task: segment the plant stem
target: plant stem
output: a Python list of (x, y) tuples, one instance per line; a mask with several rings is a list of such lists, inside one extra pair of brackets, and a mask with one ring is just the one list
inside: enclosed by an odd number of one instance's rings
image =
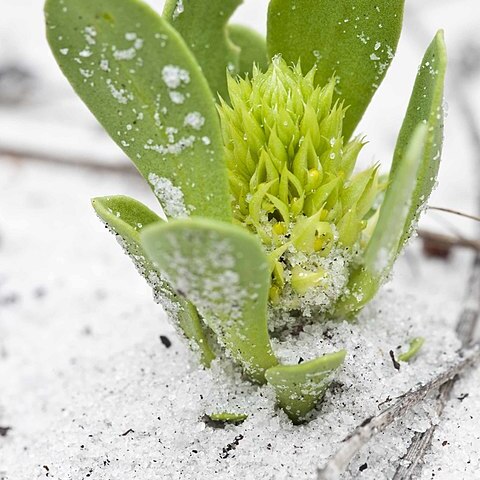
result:
[(430, 381), (418, 387), (412, 389), (397, 398), (391, 405), (379, 414), (364, 421), (350, 434), (341, 442), (341, 446), (337, 451), (328, 461), (324, 467), (317, 470), (317, 480), (336, 480), (345, 471), (353, 457), (377, 434), (383, 431), (396, 420), (404, 415), (408, 411), (423, 400), (430, 394), (438, 389), (480, 360), (480, 342), (469, 349), (462, 349), (459, 353), (461, 359)]

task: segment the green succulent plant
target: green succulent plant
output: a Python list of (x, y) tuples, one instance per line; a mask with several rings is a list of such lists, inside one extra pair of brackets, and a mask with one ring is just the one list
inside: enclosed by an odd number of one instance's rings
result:
[(229, 356), (253, 382), (272, 385), (279, 405), (295, 423), (304, 422), (323, 396), (347, 352), (330, 353), (295, 366), (280, 364), (271, 345), (271, 335), (325, 319), (342, 318), (352, 319), (375, 295), (412, 232), (435, 183), (442, 146), (443, 112), (442, 106), (446, 59), (442, 32), (437, 34), (423, 58), (396, 147), (389, 176), (380, 176), (378, 164), (359, 172), (354, 167), (365, 140), (353, 133), (393, 59), (401, 31), (404, 2), (356, 0), (270, 0), (266, 39), (249, 29), (227, 23), (242, 0), (168, 0), (161, 16), (139, 0), (46, 0), (47, 37), (61, 69), (84, 102), (145, 177), (164, 210), (166, 221), (132, 198), (117, 196), (92, 199), (94, 210), (114, 234), (153, 289), (156, 298), (208, 367), (217, 354)]

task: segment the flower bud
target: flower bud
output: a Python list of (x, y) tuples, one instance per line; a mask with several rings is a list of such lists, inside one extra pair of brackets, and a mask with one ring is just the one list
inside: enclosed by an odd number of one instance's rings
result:
[[(271, 261), (272, 282), (270, 292), (270, 306), (273, 311), (299, 310), (304, 315), (321, 314), (329, 311), (344, 291), (355, 252), (361, 249), (363, 233), (373, 205), (381, 189), (376, 166), (352, 176), (357, 158), (364, 144), (364, 140), (357, 137), (345, 144), (342, 129), (346, 108), (340, 100), (334, 101), (335, 77), (324, 86), (315, 85), (315, 67), (304, 76), (299, 65), (289, 67), (281, 57), (275, 57), (267, 71), (262, 73), (255, 67), (252, 78), (230, 78), (228, 82), (231, 106), (222, 100), (218, 107), (222, 128), (232, 196), (232, 209), (235, 221), (246, 227), (260, 238)], [(285, 314), (271, 317), (285, 318)]]

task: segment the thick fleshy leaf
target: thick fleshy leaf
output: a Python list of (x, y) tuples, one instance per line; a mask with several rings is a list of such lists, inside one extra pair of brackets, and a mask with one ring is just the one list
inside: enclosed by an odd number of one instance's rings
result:
[(231, 217), (226, 166), (218, 118), (207, 83), (194, 57), (179, 34), (163, 19), (145, 4), (138, 0), (47, 0), (45, 7), (48, 39), (55, 57), (63, 72), (79, 95), (111, 136), (132, 160), (151, 185), (169, 217), (176, 217), (191, 214), (229, 221)]
[(278, 365), (267, 370), (266, 374), (267, 382), (274, 387), (276, 393), (278, 405), (282, 408), (294, 423), (300, 423), (306, 420), (308, 415), (322, 399), (331, 382), (334, 371), (342, 365), (347, 352), (343, 350), (338, 352), (330, 354), (296, 365)]
[(398, 138), (393, 160), (391, 178), (395, 176), (399, 164), (414, 130), (421, 121), (429, 126), (429, 131), (423, 160), (418, 173), (416, 189), (410, 211), (405, 224), (404, 234), (398, 249), (401, 249), (409, 238), (421, 212), (428, 200), (436, 181), (441, 157), (443, 142), (444, 113), (443, 104), (444, 85), (447, 63), (446, 49), (444, 39), (443, 32), (439, 31), (428, 48), (421, 64), (414, 87), (406, 115)]
[(243, 0), (167, 0), (164, 10), (163, 15), (175, 28), (182, 36), (195, 56), (207, 79), (214, 97), (219, 93), (224, 99), (228, 99), (228, 93), (226, 80), (227, 72), (238, 73), (240, 49), (232, 43), (227, 34), (227, 23), (237, 7), (241, 4)]
[(374, 297), (382, 283), (390, 271), (397, 256), (398, 249), (403, 235), (405, 222), (408, 216), (413, 201), (417, 176), (424, 154), (428, 138), (428, 127), (421, 123), (414, 131), (407, 148), (393, 178), (386, 191), (377, 222), (363, 255), (362, 263), (357, 269), (353, 271), (349, 280), (348, 292), (340, 301), (337, 306), (336, 313), (340, 316), (350, 316), (358, 311)]
[(345, 139), (349, 138), (363, 115), (372, 97), (383, 79), (395, 53), (401, 31), (404, 6), (404, 0), (381, 0), (373, 2), (369, 0), (271, 0), (269, 7), (267, 42), (269, 55), (281, 54), (288, 63), (297, 63), (300, 59), (303, 71), (308, 72), (314, 65), (318, 66), (316, 81), (323, 86), (334, 74), (339, 78), (335, 93), (349, 108), (346, 113), (343, 132)]
[(243, 76), (247, 74), (252, 75), (254, 63), (261, 71), (265, 71), (268, 67), (268, 56), (265, 38), (257, 32), (245, 26), (233, 24), (228, 26), (228, 35), (232, 42), (240, 48), (240, 55), (238, 69), (238, 73)]
[(138, 271), (147, 281), (154, 291), (155, 300), (163, 306), (172, 321), (176, 323), (192, 343), (192, 347), (200, 352), (203, 364), (209, 366), (214, 356), (195, 308), (183, 298), (176, 295), (158, 270), (148, 258), (140, 244), (140, 234), (143, 229), (151, 225), (165, 223), (162, 219), (144, 205), (134, 199), (123, 196), (111, 196), (92, 199), (92, 204), (97, 214), (117, 239), (125, 251), (133, 261)]
[(260, 383), (265, 382), (264, 371), (278, 363), (271, 349), (267, 326), (267, 301), (270, 282), (269, 263), (258, 239), (241, 227), (208, 219), (194, 218), (174, 220), (162, 225), (155, 225), (145, 229), (142, 235), (142, 245), (152, 261), (159, 266), (174, 289), (194, 304), (208, 326), (212, 329), (220, 343), (224, 345), (229, 355), (242, 365), (249, 377)]

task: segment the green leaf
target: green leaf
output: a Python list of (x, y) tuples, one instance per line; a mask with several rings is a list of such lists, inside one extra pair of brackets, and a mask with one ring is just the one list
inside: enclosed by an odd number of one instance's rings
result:
[(47, 22), (47, 36), (54, 55), (63, 72), (79, 95), (111, 136), (132, 160), (156, 193), (168, 216), (196, 215), (231, 221), (227, 173), (219, 122), (207, 83), (196, 61), (181, 37), (169, 24), (145, 4), (138, 0), (47, 0), (45, 9)]
[(426, 340), (422, 337), (416, 337), (416, 338), (411, 339), (408, 351), (405, 352), (399, 355), (398, 359), (400, 360), (398, 361), (408, 362), (413, 358), (415, 357), (422, 347), (425, 341)]
[(162, 219), (141, 203), (131, 198), (124, 196), (112, 196), (92, 199), (92, 204), (98, 216), (115, 236), (125, 251), (132, 260), (140, 274), (145, 278), (153, 290), (156, 301), (161, 304), (172, 321), (177, 323), (186, 336), (192, 343), (194, 350), (199, 350), (203, 363), (208, 367), (215, 356), (210, 347), (201, 322), (195, 309), (191, 304), (175, 294), (160, 272), (148, 258), (140, 244), (140, 235), (143, 229), (151, 225), (165, 223)]
[(351, 136), (378, 87), (383, 79), (395, 53), (401, 31), (404, 6), (404, 0), (380, 0), (373, 2), (369, 0), (271, 0), (269, 5), (267, 43), (270, 57), (276, 54), (281, 54), (288, 64), (300, 61), (305, 74), (315, 65), (319, 66), (316, 76), (317, 83), (324, 86), (333, 75), (339, 77), (336, 89), (337, 97), (343, 100), (345, 105), (350, 107), (346, 113), (343, 132), (346, 140)]
[(240, 48), (240, 56), (239, 60), (238, 73), (243, 76), (247, 74), (252, 75), (253, 71), (253, 65), (256, 64), (261, 71), (266, 71), (268, 67), (268, 56), (265, 38), (257, 32), (245, 26), (233, 24), (228, 26), (228, 34), (232, 42)]
[(195, 56), (207, 79), (214, 97), (219, 93), (224, 99), (228, 99), (228, 93), (226, 80), (227, 70), (232, 73), (238, 72), (240, 50), (229, 40), (227, 33), (227, 23), (233, 13), (243, 0), (167, 0), (163, 14), (182, 36)]
[(358, 311), (374, 297), (382, 283), (390, 271), (396, 258), (400, 242), (403, 234), (405, 222), (411, 207), (416, 184), (417, 174), (423, 158), (428, 138), (428, 126), (419, 123), (413, 134), (408, 146), (393, 178), (386, 191), (383, 203), (380, 208), (378, 220), (363, 255), (362, 264), (352, 272), (348, 286), (348, 292), (338, 303), (336, 309), (337, 316), (350, 316)]
[(194, 218), (174, 220), (162, 225), (155, 225), (146, 229), (142, 235), (142, 245), (149, 256), (161, 269), (172, 286), (194, 304), (208, 326), (212, 329), (220, 343), (224, 346), (231, 357), (241, 364), (250, 378), (263, 384), (265, 370), (277, 364), (270, 343), (267, 326), (267, 302), (270, 283), (270, 272), (267, 258), (258, 239), (242, 227), (208, 219)]
[(237, 425), (242, 423), (248, 418), (248, 414), (234, 413), (223, 412), (221, 413), (215, 413), (207, 414), (208, 419), (211, 421), (214, 426), (219, 427), (223, 427), (227, 424), (232, 424)]
[(267, 382), (274, 387), (276, 394), (278, 404), (295, 424), (301, 423), (306, 420), (308, 415), (322, 399), (331, 382), (333, 372), (342, 365), (347, 352), (343, 350), (338, 352), (330, 354), (296, 365), (278, 365), (267, 370), (266, 374)]
[(414, 87), (406, 115), (397, 142), (392, 165), (391, 178), (395, 175), (413, 132), (419, 122), (423, 122), (428, 125), (429, 131), (423, 160), (418, 173), (417, 184), (411, 209), (406, 221), (403, 237), (398, 250), (402, 248), (411, 235), (412, 229), (416, 223), (423, 207), (427, 202), (436, 182), (442, 152), (444, 119), (443, 102), (444, 85), (447, 63), (446, 49), (444, 39), (443, 32), (439, 31), (428, 48), (421, 64)]

